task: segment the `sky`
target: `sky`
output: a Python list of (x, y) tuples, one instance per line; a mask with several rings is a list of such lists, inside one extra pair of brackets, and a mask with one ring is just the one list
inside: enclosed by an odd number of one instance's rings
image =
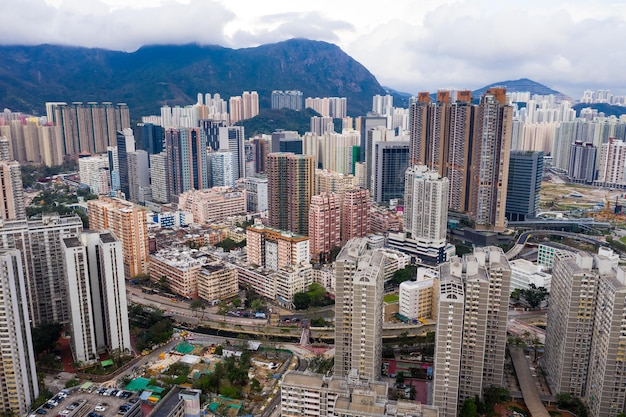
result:
[(131, 52), (144, 45), (198, 43), (203, 45), (214, 44), (234, 48), (249, 47), (299, 37), (334, 43), (370, 70), (382, 85), (412, 94), (444, 88), (475, 89), (491, 83), (527, 77), (578, 99), (585, 89), (610, 89), (615, 94), (626, 95), (626, 49), (622, 43), (626, 38), (626, 0), (568, 0), (393, 0), (381, 1), (313, 0), (145, 0), (3, 0), (1, 11), (0, 44), (32, 45), (45, 43), (104, 48)]

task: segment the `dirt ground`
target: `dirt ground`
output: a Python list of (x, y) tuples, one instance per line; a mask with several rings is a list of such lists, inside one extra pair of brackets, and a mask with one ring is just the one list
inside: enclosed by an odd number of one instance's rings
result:
[(576, 184), (567, 184), (544, 181), (542, 184), (540, 194), (540, 205), (543, 210), (564, 210), (578, 208), (593, 208), (600, 203), (604, 203), (608, 200), (611, 205), (614, 205), (617, 196), (621, 204), (623, 204), (625, 191), (616, 190), (612, 191), (606, 188), (601, 188)]

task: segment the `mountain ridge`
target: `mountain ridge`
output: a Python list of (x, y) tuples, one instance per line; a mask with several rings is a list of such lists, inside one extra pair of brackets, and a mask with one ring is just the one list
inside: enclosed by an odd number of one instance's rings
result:
[(291, 39), (286, 41), (250, 48), (234, 49), (213, 45), (148, 45), (131, 52), (114, 51), (98, 48), (50, 45), (24, 46), (0, 46), (0, 107), (41, 115), (46, 101), (102, 101), (127, 102), (134, 117), (157, 113), (161, 104), (182, 105), (195, 103), (197, 93), (220, 93), (224, 99), (251, 90), (258, 91), (261, 106), (269, 107), (271, 90), (301, 89), (304, 96), (348, 96), (348, 112), (353, 115), (363, 114), (371, 108), (371, 97), (376, 94), (385, 94), (385, 90), (365, 67), (333, 44), (303, 39)]

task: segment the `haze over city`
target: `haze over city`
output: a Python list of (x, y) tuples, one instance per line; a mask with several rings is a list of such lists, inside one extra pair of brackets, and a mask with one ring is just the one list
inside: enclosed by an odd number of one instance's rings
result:
[(621, 69), (626, 63), (626, 54), (615, 48), (615, 40), (626, 38), (626, 5), (622, 2), (549, 1), (504, 2), (498, 1), (394, 1), (392, 5), (369, 3), (336, 2), (325, 0), (304, 3), (275, 0), (259, 2), (240, 1), (100, 0), (85, 2), (74, 0), (28, 0), (8, 3), (3, 7), (4, 24), (0, 30), (0, 44), (62, 44), (132, 51), (144, 45), (194, 43), (241, 48), (299, 37), (334, 42), (369, 69), (383, 85), (413, 94), (419, 91), (433, 91), (440, 88), (477, 88), (493, 82), (527, 77), (578, 99), (584, 90), (608, 88), (617, 94), (625, 94), (626, 76)]

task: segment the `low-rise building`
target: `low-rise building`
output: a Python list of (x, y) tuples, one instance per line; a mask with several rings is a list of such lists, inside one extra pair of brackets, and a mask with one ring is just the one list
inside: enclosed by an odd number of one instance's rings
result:
[(522, 290), (529, 290), (532, 283), (536, 288), (543, 287), (548, 291), (550, 291), (551, 283), (551, 274), (542, 271), (542, 267), (524, 259), (516, 259), (509, 262), (511, 269), (511, 292), (517, 289)]
[(411, 320), (424, 319), (434, 319), (436, 315), (436, 295), (438, 280), (438, 272), (432, 269), (421, 267), (418, 270), (418, 275), (416, 281), (405, 281), (400, 284), (399, 295), (399, 313)]
[(203, 265), (198, 274), (198, 297), (207, 301), (223, 300), (236, 297), (238, 293), (238, 283), (237, 272), (235, 268), (227, 265), (218, 260)]
[(193, 251), (187, 248), (183, 249), (171, 248), (167, 249), (163, 249), (150, 256), (150, 279), (154, 282), (165, 282), (172, 292), (184, 297), (192, 299), (198, 298), (198, 275), (203, 264), (203, 261), (197, 257), (193, 256)]

